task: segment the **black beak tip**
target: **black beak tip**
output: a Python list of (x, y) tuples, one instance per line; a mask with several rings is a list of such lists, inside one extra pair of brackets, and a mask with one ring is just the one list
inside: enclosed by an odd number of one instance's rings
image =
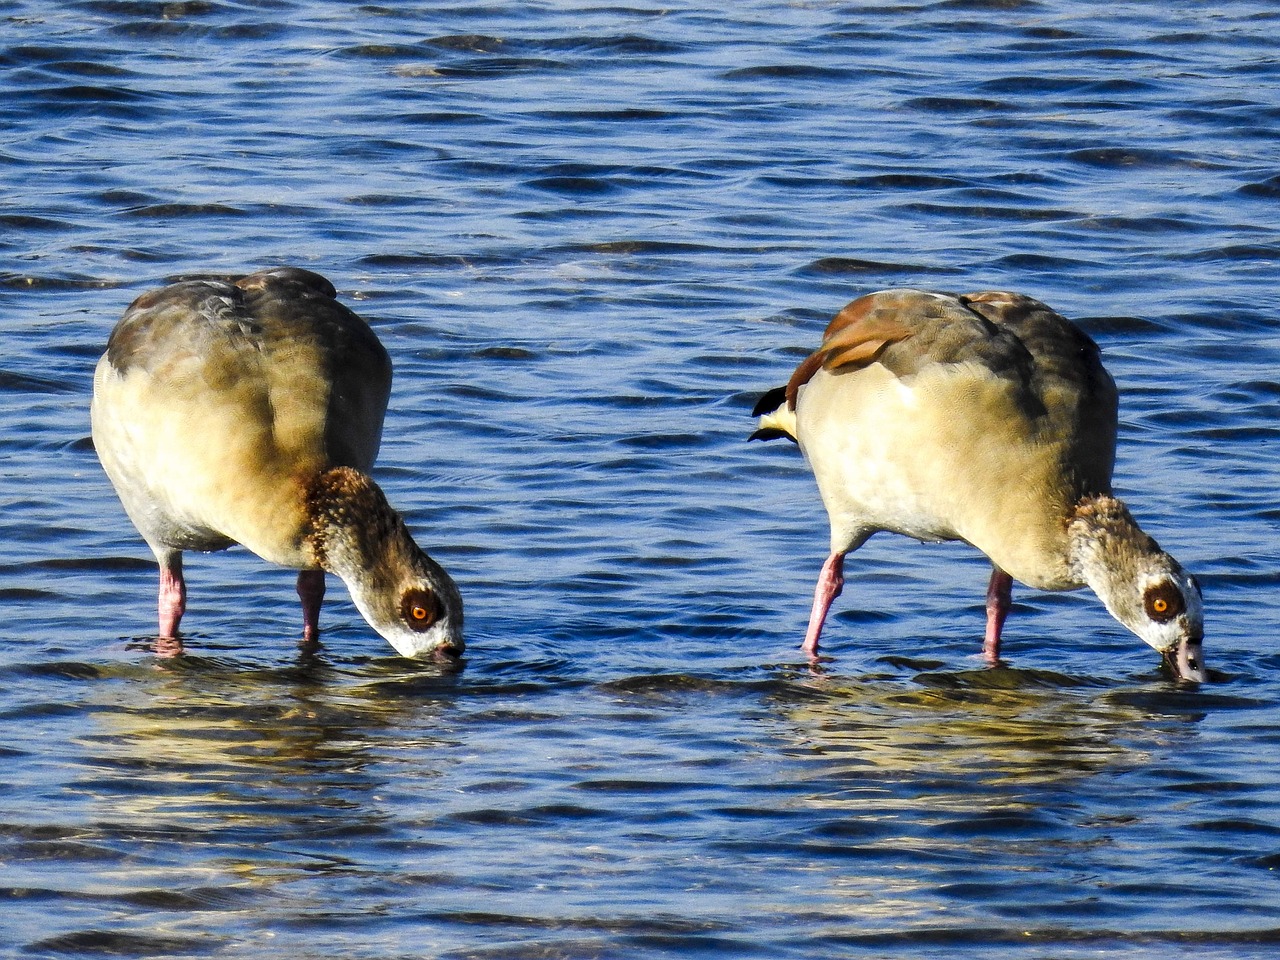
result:
[(438, 663), (447, 666), (462, 666), (464, 646), (459, 643), (446, 642), (435, 648), (432, 652), (433, 659)]

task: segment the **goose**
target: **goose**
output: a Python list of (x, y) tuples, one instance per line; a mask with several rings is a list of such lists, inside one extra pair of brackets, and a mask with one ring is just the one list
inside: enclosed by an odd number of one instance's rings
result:
[(303, 646), (317, 645), (326, 571), (342, 578), (363, 618), (404, 657), (456, 658), (464, 649), (462, 599), (451, 577), (414, 542), (404, 522), (369, 475), (379, 447), (392, 376), (390, 357), (367, 323), (337, 301), (333, 284), (316, 273), (286, 266), (232, 279), (191, 279), (148, 292), (135, 299), (113, 330), (95, 372), (91, 414), (92, 439), (99, 458), (129, 518), (153, 552), (159, 565), (159, 653), (172, 656), (183, 651), (178, 627), (187, 606), (182, 551), (218, 551), (239, 543), (266, 561), (299, 571), (296, 589), (302, 605)]
[(844, 586), (844, 558), (875, 533), (889, 530), (923, 542), (964, 541), (991, 560), (983, 657), (990, 664), (999, 663), (1002, 631), (1010, 606), (1013, 579), (1039, 590), (1091, 588), (1117, 620), (1162, 654), (1177, 678), (1203, 683), (1203, 604), (1198, 581), (1142, 530), (1111, 487), (1117, 429), (1118, 392), (1094, 342), (1078, 327), (1043, 303), (1022, 294), (991, 291), (963, 295), (897, 288), (863, 296), (843, 308), (826, 327), (820, 347), (798, 365), (786, 385), (766, 392), (752, 413), (760, 418), (751, 439), (789, 438), (798, 444), (813, 473), (830, 522), (830, 553), (819, 576), (802, 651), (815, 662), (826, 614)]

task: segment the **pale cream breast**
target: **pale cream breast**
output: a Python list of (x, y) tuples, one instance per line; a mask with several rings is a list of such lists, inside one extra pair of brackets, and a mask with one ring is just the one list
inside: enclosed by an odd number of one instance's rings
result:
[(1065, 517), (1069, 507), (1061, 441), (1049, 421), (1029, 416), (1019, 398), (1020, 385), (977, 363), (929, 364), (910, 376), (898, 378), (878, 362), (841, 375), (819, 370), (800, 390), (797, 403), (798, 439), (811, 464), (831, 519), (833, 551), (873, 530), (890, 530), (920, 539), (960, 539), (970, 543), (1014, 577), (1033, 586), (1055, 588), (1075, 586), (1068, 569)]
[(240, 543), (269, 561), (288, 566), (307, 566), (302, 545), (304, 522), (302, 482), (322, 468), (324, 420), (318, 404), (297, 402), (296, 392), (269, 389), (260, 377), (227, 378), (209, 357), (193, 357), (167, 365), (159, 376), (137, 366), (120, 374), (104, 356), (95, 378), (94, 435), (101, 459), (135, 525), (149, 542), (189, 549), (218, 549), (227, 540)]

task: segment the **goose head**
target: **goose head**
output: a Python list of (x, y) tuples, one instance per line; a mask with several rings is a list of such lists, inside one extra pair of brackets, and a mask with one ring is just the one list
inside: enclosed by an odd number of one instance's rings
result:
[(389, 554), (402, 553), (406, 556), (386, 558), (383, 562), (343, 578), (361, 615), (400, 655), (411, 658), (437, 657), (444, 658), (457, 657), (464, 650), (462, 601), (458, 589), (447, 573), (409, 538), (406, 530), (404, 547), (413, 549), (387, 550)]
[(367, 475), (348, 467), (336, 467), (321, 474), (311, 484), (306, 497), (309, 520), (307, 544), (316, 565), (342, 578), (357, 608), (368, 623), (404, 657), (457, 657), (463, 650), (463, 604), (457, 586), (444, 569), (414, 542), (399, 514), (388, 503), (380, 488)]
[(1200, 585), (1172, 556), (1160, 549), (1155, 540), (1141, 530), (1123, 503), (1109, 495), (1082, 500), (1068, 526), (1073, 565), (1116, 619), (1161, 654), (1179, 679), (1202, 683), (1206, 678), (1203, 656), (1203, 605)]

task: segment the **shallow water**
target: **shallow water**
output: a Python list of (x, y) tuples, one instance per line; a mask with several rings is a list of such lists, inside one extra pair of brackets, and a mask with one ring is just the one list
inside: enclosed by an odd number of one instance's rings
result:
[[(1266, 2), (1166, 5), (1019, 2), (457, 5), (0, 1), (0, 331), (0, 757), (0, 949), (13, 956), (570, 957), (1262, 957), (1280, 941), (1280, 715), (1278, 480), (1280, 15)], [(1083, 319), (1123, 390), (1117, 485), (1142, 521), (1205, 585), (1211, 685), (1178, 689), (1091, 595), (1016, 591), (1003, 668), (978, 661), (986, 564), (969, 549), (878, 537), (851, 558), (821, 675), (805, 668), (797, 649), (828, 533), (811, 478), (790, 444), (745, 444), (755, 395), (783, 380), (840, 305), (868, 290), (904, 284), (956, 289), (1018, 288)], [(300, 660), (293, 576), (239, 551), (189, 559), (188, 657), (158, 662), (144, 647), (154, 623), (155, 569), (98, 467), (87, 435), (91, 366), (130, 299), (168, 278), (281, 263), (319, 269), (382, 335), (398, 372), (377, 478), (465, 592), (470, 648), (460, 673), (395, 659), (333, 583), (320, 656)]]

